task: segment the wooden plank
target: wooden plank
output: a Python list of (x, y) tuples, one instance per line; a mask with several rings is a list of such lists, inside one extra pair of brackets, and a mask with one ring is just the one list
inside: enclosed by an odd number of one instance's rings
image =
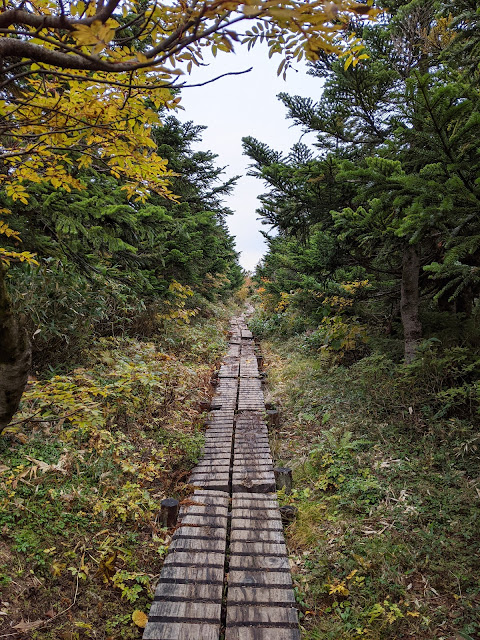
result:
[(250, 518), (246, 519), (240, 518), (232, 518), (232, 525), (231, 523), (232, 532), (237, 529), (240, 530), (254, 529), (259, 530), (268, 530), (283, 531), (283, 526), (280, 517), (277, 519), (258, 519)]
[[(279, 510), (273, 509), (265, 509), (261, 508), (255, 511), (256, 516), (262, 518), (269, 519), (277, 516)], [(237, 509), (235, 512), (235, 516), (239, 518), (249, 518), (252, 513), (252, 509)]]
[[(199, 601), (222, 602), (223, 585), (219, 584), (183, 584), (159, 583), (156, 588), (155, 593), (155, 600), (170, 601), (168, 600), (189, 601)], [(240, 593), (238, 597), (242, 597)]]
[(189, 621), (204, 620), (210, 623), (220, 622), (221, 610), (221, 603), (191, 602), (161, 601), (154, 601), (151, 606), (149, 618), (159, 618), (170, 619), (175, 622), (180, 622), (183, 618)]
[(160, 582), (172, 582), (179, 583), (181, 582), (190, 583), (223, 584), (224, 572), (224, 567), (200, 566), (192, 566), (188, 567), (169, 565), (164, 565), (161, 572), (160, 578)]
[(223, 480), (224, 478), (229, 479), (229, 473), (228, 469), (225, 471), (216, 471), (210, 475), (206, 478), (205, 478), (203, 474), (199, 474), (193, 473), (191, 477), (192, 478), (197, 478), (197, 477), (201, 480), (207, 479), (214, 480)]
[(239, 461), (237, 462), (242, 462), (244, 459), (247, 463), (251, 460), (259, 460), (273, 462), (273, 459), (270, 453), (262, 453), (260, 454), (255, 455), (249, 454), (244, 455), (242, 454), (236, 454), (235, 459)]
[(223, 553), (203, 551), (194, 551), (186, 552), (171, 550), (173, 551), (168, 553), (163, 566), (164, 567), (174, 564), (178, 566), (196, 566), (201, 567), (212, 566), (223, 569), (225, 557)]
[(227, 627), (225, 635), (225, 640), (301, 640), (300, 631), (296, 629), (268, 628), (256, 627)]
[(275, 479), (258, 477), (252, 478), (253, 477), (241, 478), (234, 476), (232, 480), (232, 491), (250, 491), (253, 493), (265, 493), (273, 491), (275, 488)]
[(196, 476), (213, 474), (222, 473), (230, 473), (230, 465), (217, 465), (213, 464), (209, 464), (197, 465), (193, 470), (193, 474)]
[(169, 548), (174, 550), (195, 551), (205, 551), (224, 552), (226, 544), (225, 539), (197, 540), (193, 538), (174, 538)]
[(259, 606), (232, 605), (227, 608), (227, 628), (229, 625), (236, 626), (241, 626), (242, 623), (246, 625), (254, 625), (256, 624), (267, 625), (272, 622), (274, 625), (283, 624), (286, 626), (293, 626), (298, 625), (298, 611), (293, 607)]
[[(240, 482), (240, 481), (261, 482), (268, 482), (273, 483), (273, 487), (270, 491), (275, 491), (275, 477), (273, 471), (251, 471), (247, 472), (244, 470), (238, 471), (234, 469), (232, 473), (232, 480)], [(220, 473), (216, 472), (216, 475), (220, 475)], [(263, 491), (259, 493), (264, 493)]]
[[(233, 581), (233, 571), (249, 572), (250, 569), (252, 575), (271, 575), (273, 576), (283, 574), (288, 577), (288, 584), (291, 584), (290, 567), (289, 561), (286, 555), (282, 556), (269, 556), (265, 555), (261, 556), (236, 556), (232, 555), (230, 559), (230, 577)], [(238, 574), (236, 582), (241, 578)]]
[(237, 507), (244, 509), (248, 507), (262, 507), (270, 509), (274, 507), (278, 509), (278, 502), (276, 494), (253, 496), (249, 493), (245, 493), (237, 492), (232, 498), (232, 504), (234, 508)]
[(253, 493), (264, 493), (268, 491), (272, 491), (275, 487), (274, 481), (260, 480), (232, 480), (232, 491), (242, 491), (249, 490)]
[(196, 490), (193, 495), (193, 499), (194, 501), (201, 498), (203, 504), (206, 504), (214, 506), (220, 506), (218, 505), (228, 506), (230, 501), (230, 496), (225, 494), (224, 492), (211, 490)]
[(233, 555), (286, 555), (287, 552), (285, 544), (269, 543), (258, 542), (250, 543), (236, 541), (231, 544), (230, 548), (232, 556)]
[(190, 480), (189, 483), (191, 485), (198, 488), (198, 487), (206, 489), (212, 489), (221, 490), (227, 492), (229, 491), (229, 485), (230, 487), (229, 479), (223, 480), (215, 480), (211, 481), (207, 480), (200, 480), (196, 479), (194, 480)]
[(218, 640), (220, 632), (220, 624), (190, 623), (169, 622), (165, 623), (155, 623), (148, 624), (143, 635), (143, 640)]
[(241, 473), (248, 474), (253, 474), (264, 473), (268, 472), (273, 473), (273, 464), (252, 464), (248, 465), (244, 464), (240, 464), (234, 461), (233, 468), (233, 473), (237, 474)]
[(243, 541), (244, 542), (255, 542), (260, 541), (268, 543), (276, 543), (283, 544), (284, 540), (283, 531), (279, 530), (261, 530), (257, 529), (243, 530), (236, 529), (231, 531), (231, 542)]
[(228, 591), (228, 605), (241, 604), (254, 604), (258, 605), (279, 604), (286, 604), (295, 605), (295, 599), (293, 589), (284, 589), (267, 586), (249, 586), (230, 587)]
[(221, 506), (190, 506), (180, 508), (179, 518), (182, 522), (186, 517), (211, 517), (209, 516), (218, 517), (226, 517), (228, 512), (228, 508)]
[[(200, 526), (185, 526), (181, 525), (175, 532), (172, 540), (187, 539), (207, 538), (211, 540), (226, 540), (226, 528), (222, 527)], [(198, 540), (199, 544), (201, 545), (203, 541)]]
[(219, 515), (209, 515), (204, 512), (200, 513), (193, 513), (189, 512), (181, 518), (181, 525), (185, 526), (189, 525), (194, 526), (224, 527), (226, 527), (228, 520), (227, 514)]

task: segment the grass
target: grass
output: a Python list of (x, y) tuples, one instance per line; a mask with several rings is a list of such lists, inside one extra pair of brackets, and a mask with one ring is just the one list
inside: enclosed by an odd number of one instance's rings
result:
[(196, 320), (191, 325), (179, 324), (168, 334), (148, 342), (126, 338), (104, 338), (91, 347), (82, 367), (33, 381), (25, 395), (21, 412), (0, 440), (0, 638), (15, 637), (36, 640), (80, 640), (86, 638), (106, 640), (128, 640), (142, 637), (142, 629), (131, 620), (135, 610), (147, 613), (155, 584), (171, 537), (157, 520), (162, 498), (169, 496), (182, 498), (188, 494), (187, 478), (201, 451), (204, 414), (197, 407), (210, 394), (210, 375), (225, 347), (223, 328), (231, 310), (223, 310), (218, 316)]
[(367, 358), (350, 367), (327, 366), (324, 359), (306, 352), (301, 337), (261, 343), (269, 367), (270, 399), (281, 407), (282, 426), (272, 439), (276, 458), (294, 469), (294, 493), (281, 499), (298, 507), (298, 518), (287, 530), (296, 594), (302, 613), (303, 639), (308, 640), (361, 639), (472, 640), (480, 637), (480, 564), (479, 451), (475, 444), (479, 424), (454, 418), (425, 420), (419, 412), (410, 413), (390, 400), (392, 381), (374, 366), (375, 358)]

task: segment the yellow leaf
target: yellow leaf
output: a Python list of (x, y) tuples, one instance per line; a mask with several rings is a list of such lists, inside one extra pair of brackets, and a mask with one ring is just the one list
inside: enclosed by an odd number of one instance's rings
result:
[(351, 55), (349, 55), (345, 62), (344, 66), (344, 70), (347, 70), (354, 60), (354, 57)]
[(135, 624), (139, 627), (141, 628), (145, 628), (147, 623), (148, 619), (145, 613), (139, 610), (135, 610), (132, 615), (132, 619)]
[(244, 5), (243, 10), (244, 15), (248, 16), (252, 16), (258, 13), (259, 9), (257, 6), (252, 6)]
[(51, 566), (52, 575), (56, 577), (61, 575), (67, 564), (54, 561)]

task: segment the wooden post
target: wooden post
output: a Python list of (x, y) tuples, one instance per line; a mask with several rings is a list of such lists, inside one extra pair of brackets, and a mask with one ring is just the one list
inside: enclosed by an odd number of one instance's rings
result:
[(263, 371), (263, 369), (264, 359), (262, 355), (257, 355), (257, 363), (259, 371)]
[(293, 486), (292, 469), (283, 467), (276, 467), (274, 470), (275, 477), (277, 490), (284, 489), (286, 494), (290, 494)]
[(172, 528), (176, 525), (179, 508), (179, 501), (172, 498), (168, 498), (161, 501), (160, 520), (163, 527)]
[(210, 402), (208, 401), (202, 401), (200, 402), (199, 403), (199, 408), (200, 412), (205, 412), (209, 410), (210, 406)]
[(280, 425), (280, 418), (279, 411), (277, 410), (268, 410), (266, 411), (267, 419), (267, 424), (269, 428), (278, 428)]

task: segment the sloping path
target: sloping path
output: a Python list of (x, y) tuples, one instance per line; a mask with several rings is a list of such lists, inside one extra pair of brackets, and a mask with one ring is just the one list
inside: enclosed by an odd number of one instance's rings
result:
[(229, 348), (219, 372), (218, 383), (209, 415), (203, 458), (193, 471), (190, 481), (197, 489), (181, 510), (178, 524), (159, 581), (143, 638), (147, 640), (290, 640), (299, 640), (298, 620), (280, 514), (275, 492), (275, 480), (266, 424), (264, 420), (265, 404), (252, 335), (242, 315), (231, 322)]

